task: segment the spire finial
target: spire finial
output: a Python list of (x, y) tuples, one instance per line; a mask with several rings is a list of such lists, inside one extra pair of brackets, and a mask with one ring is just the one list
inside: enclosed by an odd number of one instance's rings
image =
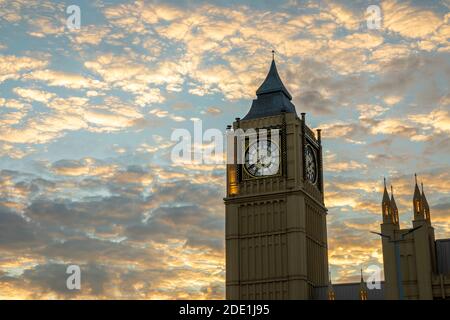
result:
[(384, 181), (384, 186), (386, 189), (386, 179), (387, 178), (383, 177)]
[(272, 60), (274, 60), (275, 50), (272, 50)]
[(417, 186), (417, 174), (415, 172), (414, 176), (415, 174), (415, 182)]
[(393, 192), (393, 186), (391, 184), (391, 195), (393, 196), (394, 195)]
[(363, 269), (362, 266), (360, 270), (361, 276), (361, 282), (364, 282), (363, 277)]

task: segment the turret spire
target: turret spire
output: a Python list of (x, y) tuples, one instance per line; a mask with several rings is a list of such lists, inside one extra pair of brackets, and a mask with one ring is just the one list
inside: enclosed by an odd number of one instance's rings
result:
[(383, 222), (390, 222), (389, 219), (390, 221), (389, 217), (391, 212), (391, 203), (389, 195), (387, 189), (386, 184), (386, 180), (384, 176), (384, 189), (382, 201), (382, 208), (383, 218)]
[(392, 220), (394, 224), (398, 224), (399, 223), (398, 208), (397, 208), (394, 196), (393, 186), (391, 184), (391, 198), (390, 202), (391, 206), (390, 205), (391, 209)]
[(421, 182), (421, 186), (422, 192), (421, 197), (424, 214), (426, 219), (429, 220), (430, 220), (430, 210), (429, 205), (427, 201), (426, 197), (424, 193), (423, 182)]
[(331, 276), (331, 272), (329, 272), (329, 276), (328, 293), (328, 300), (335, 300), (335, 294), (332, 283)]
[(360, 284), (360, 300), (366, 300), (368, 299), (368, 295), (364, 281), (363, 274), (363, 270), (361, 267), (360, 271), (361, 275)]
[(415, 184), (413, 200), (413, 204), (414, 216), (415, 220), (421, 220), (425, 218), (424, 215), (423, 209), (422, 196), (417, 183), (417, 176), (415, 173)]

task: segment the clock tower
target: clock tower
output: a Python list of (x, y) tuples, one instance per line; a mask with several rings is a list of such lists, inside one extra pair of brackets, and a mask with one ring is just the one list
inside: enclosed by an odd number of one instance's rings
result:
[(233, 159), (227, 166), (227, 194), (225, 199), (226, 217), (226, 299), (311, 299), (314, 287), (328, 285), (328, 267), (326, 218), (327, 210), (324, 205), (321, 138), (319, 129), (316, 136), (306, 123), (305, 113), (298, 117), (290, 94), (280, 79), (274, 59), (272, 61), (270, 70), (265, 80), (256, 92), (257, 97), (253, 102), (249, 111), (243, 119), (237, 118), (228, 131), (242, 133), (233, 135), (235, 150), (242, 146), (242, 156), (237, 152), (233, 152)]

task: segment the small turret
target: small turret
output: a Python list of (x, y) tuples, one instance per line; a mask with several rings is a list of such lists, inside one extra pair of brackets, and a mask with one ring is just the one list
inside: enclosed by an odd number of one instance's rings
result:
[(398, 210), (394, 197), (393, 187), (391, 184), (391, 196), (390, 205), (392, 220), (394, 224), (398, 225), (399, 223), (399, 217)]
[(360, 300), (368, 300), (368, 294), (366, 285), (363, 278), (363, 271), (361, 267), (361, 273), (360, 286), (359, 295)]
[(391, 214), (391, 203), (388, 192), (386, 186), (386, 180), (384, 177), (384, 190), (382, 202), (382, 209), (383, 219), (383, 223), (392, 223)]
[(415, 173), (415, 187), (413, 199), (414, 221), (415, 220), (424, 220), (425, 218), (423, 207), (422, 198), (422, 196), (417, 183), (417, 176)]
[(331, 275), (331, 271), (329, 274), (328, 294), (328, 300), (335, 300), (335, 294), (334, 289), (332, 284)]
[(424, 214), (425, 218), (427, 221), (431, 221), (430, 212), (429, 204), (428, 203), (426, 197), (424, 193), (423, 183), (421, 183), (422, 191), (421, 197)]

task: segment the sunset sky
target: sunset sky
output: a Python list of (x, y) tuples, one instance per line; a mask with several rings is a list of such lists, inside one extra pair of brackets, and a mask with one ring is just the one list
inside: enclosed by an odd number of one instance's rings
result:
[[(225, 178), (223, 165), (180, 165), (172, 162), (169, 155), (175, 143), (169, 139), (174, 129), (183, 128), (193, 131), (193, 120), (201, 119), (204, 129), (217, 128), (221, 130), (248, 111), (256, 90), (268, 72), (274, 48), (278, 70), (293, 99), (298, 114), (305, 111), (309, 127), (323, 129), (325, 194), (328, 228), (329, 260), (333, 283), (359, 280), (359, 269), (382, 264), (381, 241), (368, 231), (379, 231), (383, 175), (393, 186), (403, 228), (411, 224), (414, 172), (424, 185), (437, 238), (450, 238), (450, 3), (446, 1), (231, 1), (92, 1), (0, 0), (0, 299), (28, 299), (65, 298), (132, 299), (224, 299), (224, 212)], [(365, 13), (370, 4), (379, 4), (383, 16), (381, 30), (368, 30)], [(72, 264), (81, 266), (81, 291), (66, 290), (66, 267)], [(68, 30), (66, 8), (74, 3), (81, 8), (81, 29)]]

